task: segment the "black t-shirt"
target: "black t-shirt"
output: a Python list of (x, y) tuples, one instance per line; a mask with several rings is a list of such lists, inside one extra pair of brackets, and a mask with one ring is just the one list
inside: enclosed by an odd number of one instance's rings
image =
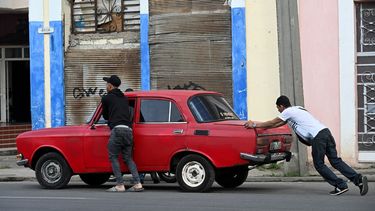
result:
[(129, 103), (127, 98), (121, 91), (121, 90), (116, 88), (116, 89), (111, 90), (108, 94), (102, 97), (102, 103), (103, 109), (102, 113), (104, 119), (108, 120), (108, 125), (112, 130), (115, 126), (120, 125), (126, 125), (130, 127), (131, 127), (129, 109)]

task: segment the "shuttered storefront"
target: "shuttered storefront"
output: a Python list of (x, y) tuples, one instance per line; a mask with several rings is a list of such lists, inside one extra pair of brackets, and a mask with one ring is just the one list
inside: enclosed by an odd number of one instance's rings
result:
[(229, 7), (223, 5), (223, 1), (199, 0), (149, 0), (150, 18), (149, 34), (150, 52), (151, 80), (151, 89), (203, 89), (220, 92), (224, 94), (228, 101), (232, 104), (232, 87), (231, 32), (231, 16)]
[(128, 87), (138, 90), (140, 89), (140, 79), (139, 48), (133, 49), (69, 49), (65, 57), (65, 85), (66, 107), (66, 124), (68, 125), (84, 123), (90, 115), (93, 112), (100, 101), (101, 97), (106, 91), (105, 82), (101, 79), (105, 76), (109, 76), (116, 73), (122, 80), (122, 84), (120, 88), (124, 91)]

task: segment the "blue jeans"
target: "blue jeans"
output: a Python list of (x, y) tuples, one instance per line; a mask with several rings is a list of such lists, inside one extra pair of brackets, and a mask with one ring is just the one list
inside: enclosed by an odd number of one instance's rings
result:
[(133, 180), (138, 184), (140, 180), (136, 165), (132, 158), (133, 146), (133, 137), (131, 128), (120, 127), (116, 127), (112, 129), (108, 144), (109, 159), (111, 163), (114, 176), (116, 177), (116, 184), (124, 184), (124, 182), (121, 171), (120, 166), (118, 159), (119, 154), (122, 153), (122, 157), (133, 177)]
[(330, 184), (335, 187), (342, 189), (348, 187), (346, 182), (342, 179), (337, 177), (324, 163), (324, 158), (326, 155), (331, 165), (356, 185), (358, 186), (359, 182), (359, 179), (361, 175), (356, 172), (341, 159), (337, 155), (336, 146), (335, 141), (329, 129), (324, 129), (319, 132), (315, 138), (311, 141), (312, 147), (312, 154), (314, 166), (321, 176)]

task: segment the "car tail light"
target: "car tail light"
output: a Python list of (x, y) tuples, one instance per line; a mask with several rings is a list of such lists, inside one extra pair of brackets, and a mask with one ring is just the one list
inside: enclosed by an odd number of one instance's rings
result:
[(269, 138), (267, 137), (257, 137), (257, 146), (267, 146), (269, 143)]
[(267, 148), (269, 144), (269, 138), (267, 137), (257, 137), (256, 153), (258, 154), (262, 154), (265, 153), (265, 148)]

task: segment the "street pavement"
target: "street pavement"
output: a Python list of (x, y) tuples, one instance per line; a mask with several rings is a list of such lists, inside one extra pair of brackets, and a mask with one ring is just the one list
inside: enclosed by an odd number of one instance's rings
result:
[[(369, 180), (369, 192), (364, 196), (360, 196), (358, 188), (351, 183), (348, 184), (349, 191), (339, 196), (331, 196), (327, 194), (334, 189), (315, 172), (311, 172), (311, 176), (303, 177), (285, 177), (282, 169), (266, 168), (257, 168), (250, 170), (247, 180), (243, 185), (234, 189), (225, 189), (215, 183), (208, 193), (190, 193), (182, 192), (177, 183), (170, 184), (163, 182), (154, 185), (148, 174), (144, 184), (145, 189), (144, 193), (108, 193), (104, 190), (116, 184), (110, 181), (98, 187), (91, 187), (83, 183), (77, 175), (73, 177), (66, 188), (59, 190), (53, 190), (42, 188), (35, 179), (35, 172), (31, 169), (17, 166), (14, 149), (5, 151), (0, 149), (0, 211), (17, 210), (37, 211), (42, 210), (146, 210), (160, 211), (171, 210), (187, 211), (192, 210), (198, 211), (217, 210), (307, 210), (313, 211), (317, 210), (324, 211), (337, 210), (344, 211), (373, 211), (375, 206), (375, 167), (370, 165), (356, 170), (367, 176)], [(125, 175), (125, 184), (129, 189), (131, 176)]]
[(336, 211), (373, 211), (375, 206), (375, 191), (375, 183), (370, 183), (370, 190), (366, 196), (360, 196), (359, 191), (353, 184), (349, 184), (349, 191), (339, 196), (331, 196), (327, 193), (333, 189), (325, 182), (246, 182), (236, 189), (226, 189), (219, 186), (215, 183), (208, 193), (192, 193), (182, 192), (176, 183), (170, 184), (164, 183), (154, 184), (150, 181), (144, 184), (145, 191), (141, 193), (109, 193), (104, 191), (115, 183), (108, 182), (98, 187), (89, 187), (81, 181), (72, 181), (65, 189), (53, 190), (41, 188), (37, 182), (31, 181), (22, 181), (20, 182), (0, 182), (0, 211), (12, 211), (25, 210), (29, 211), (52, 210), (56, 211), (79, 210), (101, 211), (105, 210), (172, 211), (226, 211), (230, 210), (243, 211), (266, 211), (270, 210), (277, 211)]
[[(6, 149), (0, 149), (0, 182), (15, 181), (36, 181), (35, 175), (34, 171), (28, 168), (22, 167), (16, 165), (16, 156), (15, 156), (17, 152), (15, 148), (10, 148)], [(246, 181), (249, 182), (322, 182), (323, 180), (321, 176), (313, 169), (310, 171), (309, 176), (301, 177), (294, 177), (284, 176), (283, 169), (263, 168), (256, 168), (249, 171), (249, 175)], [(355, 169), (362, 174), (367, 176), (370, 182), (375, 182), (375, 166), (374, 164), (363, 167)], [(78, 176), (73, 176), (71, 181), (80, 180)], [(128, 176), (130, 181), (130, 175), (125, 175), (125, 180)], [(146, 179), (151, 181), (151, 177), (146, 177)], [(338, 175), (340, 175), (337, 171), (333, 171)]]

